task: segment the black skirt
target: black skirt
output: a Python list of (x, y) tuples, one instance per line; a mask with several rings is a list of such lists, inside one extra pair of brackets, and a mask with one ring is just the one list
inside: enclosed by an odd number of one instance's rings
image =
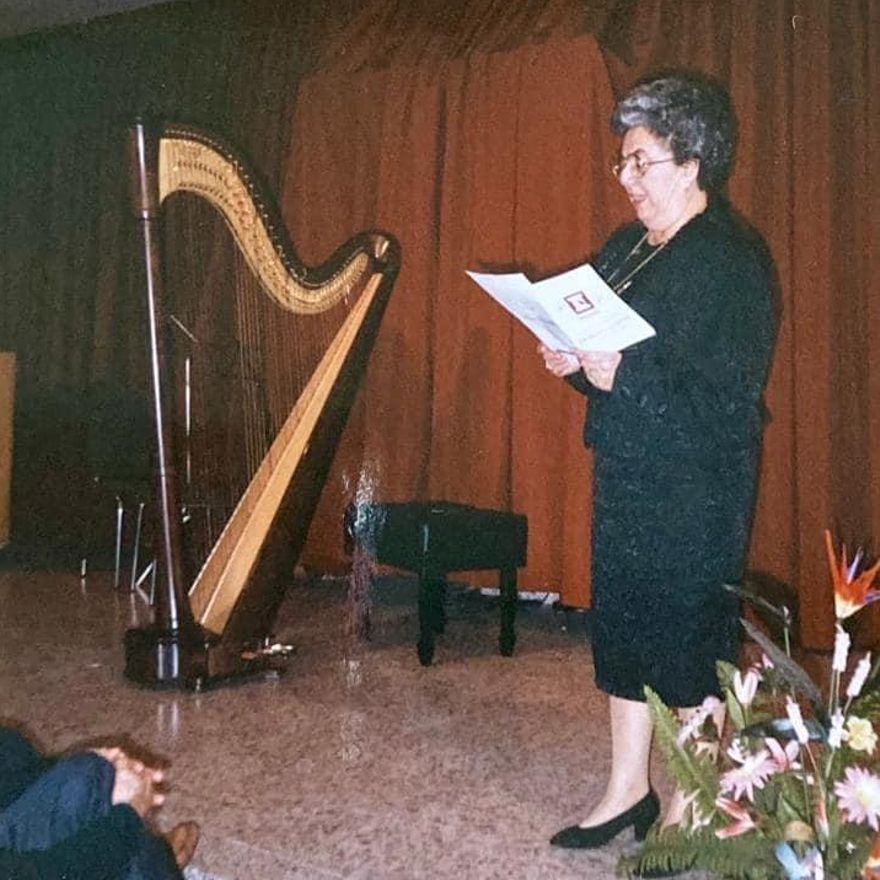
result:
[(592, 604), (590, 630), (597, 687), (612, 695), (631, 700), (644, 700), (645, 684), (657, 692), (667, 705), (678, 707), (698, 706), (707, 695), (719, 693), (715, 665), (719, 658), (735, 663), (740, 643), (739, 600), (722, 585), (741, 581), (754, 503), (758, 459), (757, 452), (731, 456), (711, 467), (696, 461), (597, 455), (594, 462), (594, 496), (592, 546)]

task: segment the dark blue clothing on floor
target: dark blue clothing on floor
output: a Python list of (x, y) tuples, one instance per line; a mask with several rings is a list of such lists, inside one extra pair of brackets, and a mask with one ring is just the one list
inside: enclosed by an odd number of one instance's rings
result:
[[(82, 825), (76, 833), (44, 850), (30, 850), (23, 853), (0, 847), (0, 879), (5, 880), (113, 880), (129, 876), (128, 866), (143, 834), (143, 824), (134, 810), (125, 805), (116, 805), (105, 816)], [(162, 878), (168, 874), (158, 874)]]
[(41, 756), (25, 738), (14, 730), (0, 726), (0, 812), (12, 802), (34, 781), (51, 766), (52, 761)]
[(52, 761), (43, 757), (17, 731), (0, 727), (0, 880), (11, 878), (50, 880), (179, 880), (180, 874), (172, 854), (164, 841), (150, 832), (135, 811), (127, 805), (112, 805), (112, 794), (115, 772), (111, 763), (91, 751)]

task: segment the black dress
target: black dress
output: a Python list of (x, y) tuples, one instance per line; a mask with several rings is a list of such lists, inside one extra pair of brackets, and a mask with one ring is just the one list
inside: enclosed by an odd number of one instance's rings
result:
[(663, 249), (654, 254), (646, 242), (632, 252), (646, 231), (639, 223), (625, 227), (611, 238), (595, 260), (596, 269), (614, 286), (639, 267), (620, 294), (655, 327), (658, 335), (624, 351), (611, 392), (594, 389), (580, 371), (569, 380), (588, 397), (585, 441), (594, 451), (591, 636), (597, 686), (611, 695), (641, 701), (647, 684), (670, 706), (694, 706), (718, 689), (714, 663), (720, 658), (735, 661), (739, 645), (738, 601), (722, 585), (741, 580), (753, 511), (763, 419), (762, 398), (776, 331), (772, 268), (760, 239), (734, 216), (724, 202), (714, 199), (707, 210), (687, 223)]

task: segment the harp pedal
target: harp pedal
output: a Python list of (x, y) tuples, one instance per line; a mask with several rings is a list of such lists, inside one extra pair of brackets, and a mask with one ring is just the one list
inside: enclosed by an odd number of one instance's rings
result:
[(294, 646), (274, 641), (271, 637), (265, 638), (255, 645), (231, 645), (208, 634), (194, 635), (173, 634), (152, 628), (128, 629), (125, 639), (125, 676), (133, 683), (150, 688), (175, 688), (199, 692), (221, 686), (238, 684), (269, 678), (278, 678), (285, 670), (290, 657), (296, 652)]
[(286, 660), (292, 656), (296, 651), (295, 646), (278, 642), (273, 642), (270, 636), (262, 640), (259, 647), (243, 649), (240, 654), (241, 659), (248, 662), (262, 659), (267, 660), (275, 659), (282, 660)]

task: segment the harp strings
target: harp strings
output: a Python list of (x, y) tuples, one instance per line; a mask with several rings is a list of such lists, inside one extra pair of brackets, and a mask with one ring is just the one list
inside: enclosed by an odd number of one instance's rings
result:
[[(186, 448), (176, 451), (178, 473), (191, 475), (181, 483), (185, 523), (184, 538), (189, 576), (193, 577), (217, 541), (218, 537), (349, 309), (345, 301), (322, 313), (310, 315), (294, 314), (282, 309), (263, 289), (212, 207), (196, 197), (185, 194), (175, 202), (168, 225), (169, 253), (172, 266), (174, 314), (191, 334), (175, 333), (174, 370), (177, 425), (191, 423), (190, 435), (183, 440)], [(186, 357), (190, 359), (190, 414), (185, 413)]]
[(253, 473), (268, 449), (269, 414), (266, 402), (266, 391), (264, 378), (263, 323), (260, 311), (255, 301), (255, 292), (249, 284), (247, 274), (243, 272), (240, 261), (236, 261), (235, 285), (236, 317), (239, 333), (238, 359), (241, 388), (240, 398), (241, 406), (240, 415), (244, 439), (243, 452), (247, 473)]

